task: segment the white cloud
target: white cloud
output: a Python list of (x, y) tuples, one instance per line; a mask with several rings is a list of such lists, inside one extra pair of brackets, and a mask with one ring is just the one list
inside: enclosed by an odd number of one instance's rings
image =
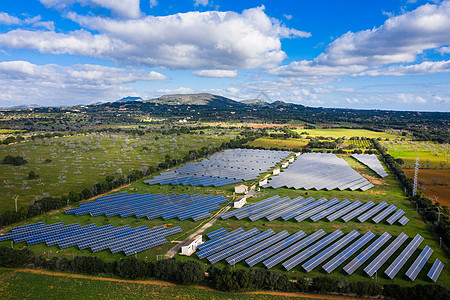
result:
[(204, 6), (208, 5), (208, 2), (210, 1), (206, 0), (194, 0), (194, 6), (198, 6), (200, 5)]
[(182, 87), (175, 89), (161, 89), (157, 90), (158, 93), (165, 94), (190, 94), (194, 93), (194, 90), (190, 88)]
[(438, 49), (438, 51), (441, 55), (450, 54), (450, 47), (446, 46), (447, 47), (442, 47)]
[(49, 30), (53, 30), (55, 29), (53, 21), (41, 21), (41, 16), (37, 16), (24, 19), (20, 19), (16, 17), (3, 12), (0, 12), (0, 24), (8, 25), (23, 26), (31, 25), (33, 27), (40, 27), (45, 28)]
[(432, 74), (439, 73), (450, 72), (450, 61), (426, 61), (419, 64), (409, 65), (396, 65), (390, 66), (386, 68), (382, 68), (363, 72), (357, 74), (354, 76), (394, 76), (417, 75)]
[[(63, 9), (69, 7), (75, 3), (78, 3), (84, 6), (94, 7), (102, 7), (108, 9), (117, 14), (124, 17), (133, 18), (137, 18), (141, 15), (140, 6), (139, 7), (140, 1), (138, 0), (40, 0), (41, 3), (48, 7), (59, 9)], [(152, 0), (151, 1), (157, 1)]]
[(269, 74), (281, 76), (333, 76), (351, 74), (365, 70), (368, 67), (360, 65), (332, 66), (320, 64), (312, 61), (303, 60), (301, 61), (295, 61), (287, 65), (277, 67), (272, 69), (268, 71)]
[(401, 93), (397, 95), (399, 99), (402, 103), (409, 104), (414, 104), (418, 103), (419, 104), (423, 104), (427, 103), (427, 100), (421, 96), (413, 94), (407, 94)]
[(224, 78), (228, 77), (228, 78), (237, 76), (237, 71), (235, 70), (198, 70), (200, 71), (195, 71), (191, 73), (197, 76), (203, 77), (220, 78)]
[(191, 12), (159, 17), (149, 16), (134, 20), (118, 20), (89, 16), (80, 16), (70, 12), (68, 16), (85, 28), (99, 33), (93, 34), (85, 30), (80, 30), (67, 33), (15, 30), (0, 34), (0, 46), (18, 49), (35, 49), (43, 53), (70, 54), (95, 57), (116, 62), (125, 65), (161, 66), (176, 69), (216, 69), (227, 70), (276, 67), (287, 55), (281, 49), (280, 38), (309, 37), (308, 33), (285, 27), (276, 20), (269, 18), (264, 12), (264, 6), (245, 10), (241, 13), (212, 11), (204, 12)]
[(150, 8), (151, 8), (158, 5), (158, 4), (157, 0), (150, 0), (149, 4), (150, 2)]
[(12, 16), (4, 12), (0, 12), (0, 24), (9, 25), (19, 25), (21, 22), (22, 21), (18, 18), (14, 16)]
[(293, 16), (288, 14), (283, 14), (283, 15), (287, 20), (291, 20)]
[(5, 61), (0, 63), (0, 106), (36, 103), (54, 105), (65, 105), (77, 103), (87, 103), (104, 99), (113, 100), (134, 93), (133, 89), (126, 84), (143, 81), (165, 80), (165, 76), (154, 71), (150, 72), (134, 69), (126, 69), (87, 64), (70, 67), (55, 65), (51, 64), (47, 65), (37, 65), (24, 61)]
[(450, 40), (450, 32), (448, 24), (450, 24), (450, 1), (445, 1), (438, 5), (426, 4), (412, 11), (399, 16), (389, 18), (382, 26), (370, 30), (360, 31), (355, 33), (349, 32), (340, 37), (330, 44), (326, 49), (316, 60), (317, 63), (329, 65), (361, 65), (372, 66), (389, 64), (394, 63), (407, 63), (414, 62), (419, 54), (425, 50), (437, 48), (449, 44)]

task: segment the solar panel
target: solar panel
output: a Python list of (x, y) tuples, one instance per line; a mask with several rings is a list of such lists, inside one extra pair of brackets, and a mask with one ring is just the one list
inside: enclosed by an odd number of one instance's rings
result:
[(321, 205), (314, 208), (299, 215), (295, 217), (295, 220), (298, 222), (302, 221), (314, 215), (319, 212), (336, 204), (339, 203), (339, 200), (335, 198)]
[(287, 201), (282, 202), (277, 205), (270, 208), (266, 210), (260, 212), (256, 214), (251, 215), (249, 218), (251, 221), (255, 221), (262, 218), (267, 216), (275, 212), (285, 208), (294, 204), (298, 202), (298, 200), (296, 199), (292, 199), (292, 200), (288, 197), (287, 196)]
[(388, 205), (387, 203), (383, 201), (374, 207), (357, 218), (359, 222), (364, 222), (371, 217), (380, 211)]
[[(258, 243), (263, 240), (271, 236), (276, 233), (271, 229), (268, 230), (241, 242), (227, 248), (210, 256), (207, 257), (207, 258), (211, 264), (226, 258), (231, 255), (236, 253), (248, 247)], [(234, 262), (231, 263), (234, 264)]]
[(432, 281), (436, 282), (444, 266), (444, 264), (438, 259), (436, 259), (432, 267), (428, 273), (427, 275)]
[(353, 211), (352, 211), (346, 215), (343, 216), (342, 219), (344, 222), (348, 222), (349, 221), (370, 208), (376, 204), (371, 201), (370, 201), (358, 208)]
[(400, 209), (396, 212), (390, 217), (386, 220), (390, 225), (394, 224), (396, 220), (397, 221), (405, 212), (402, 210)]
[(371, 262), (364, 270), (369, 276), (373, 276), (373, 275), (394, 253), (408, 238), (406, 234), (402, 232), (390, 245)]
[(399, 223), (403, 226), (407, 224), (409, 221), (409, 219), (405, 216), (404, 216), (400, 218), (398, 222)]
[(236, 236), (232, 239), (222, 241), (216, 244), (212, 247), (210, 247), (206, 249), (204, 249), (197, 253), (198, 258), (202, 259), (208, 256), (210, 256), (226, 248), (230, 247), (243, 241), (260, 233), (258, 229), (257, 228), (253, 228), (253, 229), (243, 233), (238, 236)]
[(390, 205), (390, 206), (381, 212), (376, 216), (372, 219), (373, 222), (378, 223), (380, 222), (390, 214), (398, 208), (394, 205)]
[(419, 246), (422, 242), (424, 238), (418, 234), (415, 237), (401, 253), (394, 261), (385, 271), (385, 273), (389, 278), (393, 279), (401, 268), (411, 256), (414, 252)]
[(289, 246), (306, 236), (306, 235), (303, 231), (299, 231), (274, 245), (256, 254), (245, 260), (247, 264), (251, 267), (262, 261), (267, 258), (268, 258)]
[(219, 229), (214, 231), (207, 234), (206, 234), (209, 239), (213, 239), (228, 232), (225, 228), (221, 228)]
[(287, 271), (291, 269), (302, 262), (307, 259), (312, 255), (329, 244), (330, 243), (338, 238), (344, 234), (338, 229), (318, 242), (297, 254), (283, 263), (283, 268), (284, 266)]
[(262, 263), (269, 269), (282, 261), (283, 261), (298, 251), (314, 242), (315, 241), (326, 234), (327, 233), (323, 230), (321, 229), (290, 246), (284, 250), (277, 254), (271, 257)]
[(289, 236), (289, 233), (285, 230), (283, 231), (278, 233), (256, 244), (251, 247), (246, 249), (231, 256), (226, 259), (226, 260), (229, 264), (233, 264), (237, 263), (254, 254), (268, 247), (273, 244), (274, 244), (288, 236)]
[(330, 214), (335, 212), (348, 205), (351, 203), (349, 200), (345, 200), (316, 214), (310, 217), (311, 220), (315, 222)]
[(223, 235), (216, 238), (212, 240), (210, 240), (198, 245), (198, 249), (203, 250), (204, 250), (215, 245), (219, 243), (225, 242), (226, 240), (230, 240), (235, 238), (236, 237), (242, 235), (245, 231), (241, 228), (239, 228), (235, 230), (234, 231), (226, 233)]
[(282, 216), (282, 219), (286, 221), (302, 213), (320, 205), (328, 201), (326, 198), (322, 198), (305, 206), (290, 212), (285, 215)]
[(348, 275), (350, 275), (360, 267), (366, 261), (392, 237), (389, 233), (385, 232), (374, 242), (367, 248), (362, 252), (343, 268), (343, 270), (347, 272)]
[(299, 200), (297, 203), (293, 204), (288, 207), (281, 210), (275, 212), (267, 216), (266, 218), (268, 221), (272, 221), (282, 216), (287, 214), (292, 211), (297, 209), (310, 203), (314, 201), (315, 201), (315, 199), (311, 197), (306, 199), (301, 198), (303, 197), (297, 197), (299, 198), (294, 198)]
[(265, 199), (246, 206), (239, 209), (236, 209), (229, 212), (227, 212), (221, 215), (221, 219), (227, 219), (231, 217), (236, 215), (236, 214), (241, 212), (245, 212), (260, 206), (267, 203), (273, 202), (273, 201), (281, 198), (280, 196), (276, 195)]
[(385, 177), (389, 175), (387, 173), (375, 154), (352, 154), (351, 156), (353, 157), (371, 169), (381, 177)]
[(360, 206), (363, 204), (359, 201), (357, 201), (343, 208), (328, 216), (327, 217), (328, 221), (333, 221), (344, 215)]
[(427, 245), (413, 263), (405, 274), (405, 275), (413, 281), (415, 280), (418, 274), (424, 266), (427, 261), (433, 252), (433, 249)]
[(358, 236), (360, 235), (358, 231), (354, 230), (353, 231), (349, 233), (341, 239), (337, 241), (326, 249), (308, 261), (302, 265), (306, 272), (309, 272), (325, 261), (327, 259), (345, 246), (353, 240)]
[(365, 235), (361, 237), (355, 242), (323, 266), (323, 269), (328, 273), (332, 272), (332, 271), (355, 253), (366, 244), (376, 235), (369, 231)]

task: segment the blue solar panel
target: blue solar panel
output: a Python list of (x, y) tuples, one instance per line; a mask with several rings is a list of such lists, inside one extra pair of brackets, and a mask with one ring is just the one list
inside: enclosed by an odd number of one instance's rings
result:
[(405, 212), (402, 210), (400, 209), (396, 212), (390, 217), (386, 220), (390, 225), (394, 224)]
[(304, 264), (301, 266), (307, 271), (305, 272), (309, 272), (322, 263), (327, 259), (345, 246), (353, 240), (358, 236), (360, 235), (358, 231), (354, 230), (353, 231), (349, 233), (341, 239), (337, 241), (326, 249), (308, 261)]
[(292, 211), (297, 209), (310, 203), (314, 201), (315, 199), (311, 197), (306, 199), (301, 198), (303, 197), (297, 197), (299, 198), (294, 198), (299, 200), (300, 201), (288, 207), (281, 210), (275, 212), (270, 215), (266, 216), (267, 220), (272, 221), (282, 216), (287, 214)]
[(273, 206), (269, 208), (268, 209), (252, 215), (248, 218), (252, 221), (255, 221), (262, 218), (267, 216), (275, 212), (292, 205), (298, 202), (298, 200), (296, 199), (292, 199), (292, 200), (288, 197), (286, 197), (286, 201), (278, 203), (276, 206)]
[(270, 208), (283, 203), (290, 200), (290, 198), (288, 197), (283, 197), (285, 198), (278, 199), (274, 201), (264, 204), (264, 205), (253, 208), (253, 209), (242, 212), (239, 212), (235, 215), (238, 220), (240, 220), (260, 212), (263, 211), (264, 211)]
[(241, 228), (239, 228), (235, 230), (234, 231), (226, 233), (212, 240), (205, 242), (204, 243), (197, 246), (198, 249), (203, 250), (208, 249), (208, 248), (213, 246), (220, 242), (223, 242), (227, 240), (232, 239), (239, 235), (243, 234), (245, 231)]
[(394, 205), (390, 205), (390, 206), (376, 216), (372, 219), (373, 222), (378, 223), (380, 222), (390, 214), (398, 208)]
[(438, 259), (436, 259), (432, 267), (428, 273), (427, 275), (432, 281), (436, 282), (444, 266), (444, 264)]
[(394, 253), (408, 238), (406, 234), (402, 232), (390, 245), (371, 262), (364, 270), (369, 276), (372, 276)]
[(246, 258), (268, 247), (273, 244), (274, 244), (288, 236), (289, 236), (289, 233), (285, 230), (281, 232), (268, 238), (251, 247), (233, 255), (227, 258), (226, 260), (229, 264), (233, 264), (237, 263)]
[(371, 217), (380, 211), (388, 205), (387, 203), (383, 201), (374, 207), (357, 218), (359, 222), (364, 222)]
[(276, 195), (274, 196), (273, 196), (263, 200), (257, 202), (246, 206), (242, 208), (233, 210), (229, 212), (227, 212), (221, 215), (221, 219), (226, 219), (234, 216), (238, 213), (243, 212), (250, 210), (251, 210), (262, 205), (273, 201), (281, 198), (280, 196)]
[(371, 207), (375, 205), (376, 204), (371, 201), (367, 203), (358, 208), (353, 211), (352, 211), (346, 215), (343, 216), (342, 219), (345, 222), (347, 222), (356, 217), (360, 214), (371, 208)]
[(411, 256), (414, 252), (419, 246), (422, 242), (424, 238), (418, 234), (415, 237), (401, 253), (394, 261), (385, 271), (385, 273), (389, 278), (393, 279), (401, 268)]
[(355, 271), (373, 255), (379, 249), (391, 238), (391, 235), (386, 232), (385, 232), (374, 242), (342, 269), (345, 271), (350, 275)]
[(328, 221), (333, 221), (344, 215), (360, 206), (363, 204), (359, 201), (357, 201), (347, 206), (328, 216), (327, 217)]
[(376, 235), (369, 231), (350, 246), (343, 251), (323, 266), (323, 269), (328, 273), (332, 272), (334, 269), (344, 262), (349, 258), (372, 239)]
[(326, 198), (322, 198), (305, 206), (290, 212), (285, 215), (282, 216), (282, 219), (286, 221), (302, 213), (307, 211), (324, 203), (328, 201)]
[(344, 234), (338, 229), (318, 242), (297, 254), (283, 263), (283, 268), (284, 266), (287, 271), (291, 269), (310, 257), (312, 255), (332, 242)]
[(319, 212), (336, 204), (340, 202), (339, 201), (338, 199), (333, 199), (329, 201), (312, 209), (301, 214), (295, 217), (295, 220), (298, 222), (302, 221), (314, 215)]
[(219, 229), (214, 231), (207, 234), (206, 234), (209, 239), (213, 239), (228, 232), (225, 228), (221, 228)]
[(405, 216), (404, 216), (400, 218), (398, 222), (399, 223), (403, 226), (407, 224), (409, 221), (409, 219)]
[(245, 260), (247, 264), (251, 267), (267, 258), (268, 258), (289, 246), (306, 236), (306, 234), (302, 231), (300, 231), (296, 233), (283, 240), (272, 246), (260, 252)]
[(321, 229), (290, 246), (284, 250), (263, 262), (266, 267), (270, 268), (283, 261), (289, 257), (305, 247), (306, 247), (327, 233), (323, 230)]
[(405, 274), (405, 275), (413, 281), (415, 280), (418, 274), (424, 266), (427, 261), (433, 252), (433, 249), (427, 245), (413, 263)]
[(316, 214), (316, 215), (311, 216), (311, 218), (310, 219), (315, 222), (337, 211), (350, 204), (351, 203), (349, 200), (345, 200), (341, 202)]

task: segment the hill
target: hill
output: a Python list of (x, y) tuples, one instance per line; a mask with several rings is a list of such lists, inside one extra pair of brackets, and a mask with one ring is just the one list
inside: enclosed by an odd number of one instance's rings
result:
[(144, 100), (140, 97), (133, 97), (127, 96), (129, 97), (125, 97), (114, 102), (127, 102), (140, 101)]
[(257, 99), (250, 99), (248, 100), (243, 100), (239, 102), (247, 105), (264, 106), (268, 106), (271, 104), (263, 100)]
[(196, 94), (181, 94), (165, 95), (158, 98), (153, 99), (145, 100), (145, 102), (161, 104), (172, 105), (204, 105), (220, 107), (227, 106), (243, 106), (242, 104), (234, 100), (221, 96), (211, 94), (207, 93), (200, 93)]

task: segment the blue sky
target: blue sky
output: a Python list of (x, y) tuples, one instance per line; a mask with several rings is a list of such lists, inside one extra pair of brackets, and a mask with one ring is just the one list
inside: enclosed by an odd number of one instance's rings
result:
[(2, 0), (0, 4), (0, 106), (7, 107), (23, 104), (58, 105), (73, 105), (117, 100), (126, 96), (139, 96), (145, 99), (166, 94), (208, 92), (238, 100), (260, 98), (263, 93), (272, 101), (280, 100), (311, 106), (433, 111), (450, 111), (450, 1), (393, 0), (361, 1), (285, 1), (183, 0), (179, 1), (147, 0)]

